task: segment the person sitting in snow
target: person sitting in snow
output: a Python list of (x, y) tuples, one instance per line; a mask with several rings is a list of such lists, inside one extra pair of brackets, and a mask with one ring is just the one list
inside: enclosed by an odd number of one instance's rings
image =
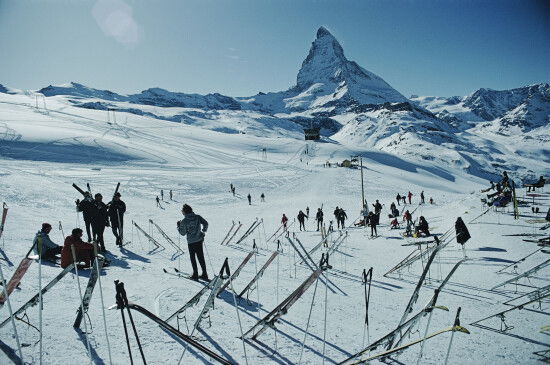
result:
[(420, 216), (418, 226), (416, 226), (415, 231), (416, 235), (419, 236), (423, 235), (424, 236), (430, 236), (429, 227), (428, 223), (424, 217), (422, 216)]
[(81, 228), (76, 228), (72, 230), (71, 235), (66, 237), (61, 253), (61, 267), (65, 268), (70, 265), (73, 261), (71, 246), (74, 246), (75, 250), (76, 262), (84, 262), (84, 267), (89, 268), (94, 257), (94, 249), (92, 244), (84, 242), (82, 239), (83, 232)]
[(401, 227), (399, 227), (399, 223), (397, 219), (397, 218), (394, 218), (390, 223), (390, 229), (397, 229)]
[(48, 223), (43, 223), (41, 230), (36, 233), (33, 243), (33, 249), (36, 255), (40, 255), (40, 247), (42, 250), (41, 258), (45, 260), (55, 261), (57, 255), (61, 254), (62, 247), (56, 244), (49, 238), (49, 234), (52, 228), (52, 226)]

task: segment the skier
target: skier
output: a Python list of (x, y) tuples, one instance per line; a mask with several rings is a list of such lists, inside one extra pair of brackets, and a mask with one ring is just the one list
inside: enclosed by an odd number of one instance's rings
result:
[(93, 232), (95, 239), (99, 246), (100, 252), (105, 252), (105, 247), (103, 235), (106, 226), (109, 226), (108, 217), (108, 212), (106, 204), (102, 202), (102, 195), (98, 192), (94, 197), (95, 199), (93, 203), (92, 218), (91, 223)]
[(376, 220), (376, 224), (379, 224), (379, 220), (381, 211), (382, 210), (382, 206), (379, 202), (379, 200), (376, 200), (376, 202), (373, 206), (375, 210), (374, 211), (375, 218), (374, 219)]
[(287, 229), (287, 225), (288, 219), (284, 213), (283, 213), (282, 217), (281, 222), (284, 228), (283, 229), (285, 232)]
[(425, 200), (424, 191), (422, 191), (420, 195), (421, 200), (421, 204), (425, 204)]
[(377, 229), (376, 224), (377, 226), (376, 215), (371, 211), (370, 211), (367, 218), (367, 221), (371, 228), (371, 237), (378, 236), (377, 233)]
[(117, 192), (113, 197), (113, 199), (108, 205), (108, 213), (110, 220), (112, 231), (116, 239), (116, 246), (122, 246), (123, 242), (123, 228), (124, 214), (126, 210), (126, 206), (124, 202), (120, 198), (121, 194)]
[(341, 228), (344, 229), (345, 227), (345, 220), (347, 219), (347, 215), (344, 209), (342, 208), (340, 208), (340, 213), (339, 217)]
[(263, 192), (261, 195), (261, 201), (264, 202), (265, 202), (265, 196)]
[(173, 199), (173, 192), (171, 189), (169, 192), (170, 201), (174, 200)]
[(83, 261), (85, 265), (84, 266), (85, 268), (89, 268), (94, 257), (94, 250), (92, 244), (83, 242), (82, 239), (83, 232), (81, 228), (76, 228), (72, 230), (71, 235), (66, 237), (61, 253), (61, 267), (65, 268), (70, 265), (73, 261), (71, 246), (75, 246), (75, 254), (77, 262)]
[[(82, 212), (88, 239), (89, 242), (92, 241), (91, 228), (91, 218), (93, 207), (93, 199), (90, 192), (84, 192), (84, 198), (82, 201), (77, 199), (76, 202), (77, 207), (77, 211)], [(95, 236), (92, 237), (95, 239)]]
[(400, 205), (401, 195), (398, 193), (396, 197), (396, 198), (398, 205)]
[(234, 197), (236, 193), (235, 192), (235, 188), (231, 182), (230, 187), (231, 191), (233, 195)]
[(425, 216), (420, 216), (418, 225), (415, 229), (415, 234), (416, 232), (417, 237), (421, 235), (430, 236), (429, 227), (428, 223), (424, 217)]
[(297, 217), (298, 218), (300, 231), (302, 231), (302, 226), (304, 231), (305, 231), (305, 221), (306, 215), (302, 212), (304, 211), (300, 210)]
[(339, 230), (340, 228), (340, 217), (339, 219), (340, 213), (340, 209), (337, 205), (333, 213), (337, 222), (337, 226)]
[(161, 189), (161, 200), (164, 201), (164, 196), (163, 189)]
[(322, 226), (323, 222), (323, 212), (321, 208), (318, 208), (318, 210), (316, 214), (317, 226), (317, 231), (319, 231)]
[(430, 204), (434, 204), (434, 201), (432, 197), (430, 197), (429, 202)]
[[(208, 222), (201, 216), (194, 213), (192, 207), (185, 203), (182, 208), (182, 212), (184, 216), (183, 220), (177, 222), (177, 226), (179, 233), (187, 238), (188, 246), (192, 268), (193, 268), (193, 272), (190, 278), (193, 280), (203, 279), (204, 280), (209, 280), (203, 253), (203, 245), (205, 234), (208, 228)], [(197, 257), (203, 273), (198, 277), (198, 270), (196, 260)]]
[(402, 195), (401, 198), (404, 205), (406, 205), (406, 196), (404, 195)]
[(52, 226), (48, 223), (43, 223), (41, 230), (36, 233), (33, 243), (34, 247), (34, 252), (40, 256), (40, 249), (39, 244), (41, 244), (42, 250), (41, 258), (44, 260), (55, 261), (57, 255), (61, 253), (62, 247), (52, 242), (49, 236)]
[(158, 196), (156, 196), (156, 200), (157, 206), (158, 207), (162, 208), (160, 204), (160, 200)]
[(247, 197), (249, 205), (251, 205), (251, 197), (250, 192)]
[(412, 225), (413, 227), (412, 220), (412, 216), (408, 209), (406, 210), (403, 216), (403, 221), (406, 221), (407, 226), (406, 227), (405, 235), (407, 236), (411, 236), (412, 234)]
[(306, 219), (310, 218), (309, 217), (310, 210), (308, 205), (306, 208)]
[(413, 195), (409, 190), (407, 197), (408, 195), (409, 204), (413, 204), (411, 202), (411, 199)]
[(362, 225), (366, 227), (367, 226), (368, 216), (369, 212), (368, 205), (365, 200), (365, 203), (362, 210), (361, 211), (361, 216), (363, 216), (363, 220)]

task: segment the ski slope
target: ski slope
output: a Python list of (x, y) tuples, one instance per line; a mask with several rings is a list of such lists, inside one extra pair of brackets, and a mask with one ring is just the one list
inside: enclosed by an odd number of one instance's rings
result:
[[(383, 152), (345, 147), (338, 143), (305, 143), (298, 133), (233, 134), (126, 113), (107, 116), (107, 112), (73, 107), (64, 96), (47, 97), (47, 108), (37, 107), (34, 94), (0, 95), (0, 192), (10, 209), (0, 247), (8, 259), (0, 261), (6, 280), (10, 277), (44, 221), (52, 224), (51, 238), (61, 245), (62, 235), (83, 224), (73, 202), (81, 195), (71, 187), (72, 182), (84, 188), (89, 182), (93, 192), (101, 192), (108, 202), (117, 182), (126, 205), (125, 240), (131, 242), (119, 250), (108, 227), (105, 236), (111, 266), (104, 270), (101, 279), (106, 308), (115, 304), (114, 280), (124, 281), (129, 301), (141, 305), (165, 320), (204, 286), (199, 283), (167, 274), (162, 270), (191, 272), (185, 241), (177, 234), (176, 221), (182, 219), (181, 206), (187, 202), (210, 223), (205, 242), (206, 260), (210, 278), (218, 272), (226, 257), (233, 271), (257, 243), (258, 251), (231, 285), (238, 294), (278, 246), (266, 240), (279, 226), (283, 212), (293, 221), (300, 210), (311, 209), (305, 232), (296, 231), (297, 222), (290, 229), (309, 251), (322, 240), (313, 220), (317, 208), (322, 206), (327, 224), (336, 206), (345, 208), (348, 218), (342, 244), (328, 261), (333, 268), (323, 274), (332, 283), (326, 286), (319, 280), (282, 317), (275, 330), (269, 329), (254, 341), (241, 342), (239, 320), (245, 333), (303, 282), (311, 274), (285, 238), (279, 238), (282, 251), (260, 278), (257, 286), (235, 305), (230, 286), (222, 293), (194, 336), (203, 344), (231, 362), (242, 364), (298, 364), (333, 364), (341, 362), (397, 327), (427, 261), (419, 261), (387, 278), (383, 275), (416, 249), (411, 238), (404, 238), (399, 230), (390, 230), (387, 214), (396, 194), (415, 194), (405, 209), (416, 210), (413, 217), (425, 216), (433, 233), (447, 234), (450, 242), (435, 258), (409, 318), (423, 308), (455, 264), (467, 256), (439, 295), (438, 303), (449, 310), (434, 310), (427, 334), (453, 325), (456, 310), (461, 307), (461, 322), (472, 334), (455, 333), (449, 357), (449, 364), (539, 363), (534, 352), (548, 349), (548, 335), (539, 331), (547, 323), (548, 299), (505, 314), (505, 323), (514, 337), (476, 327), (469, 324), (512, 307), (504, 303), (522, 304), (520, 296), (548, 285), (548, 267), (515, 285), (490, 289), (514, 276), (514, 268), (496, 272), (540, 248), (512, 234), (538, 234), (541, 223), (531, 223), (548, 210), (550, 196), (546, 193), (534, 198), (542, 213), (535, 217), (530, 206), (520, 207), (521, 217), (515, 221), (510, 210), (490, 211), (470, 223), (487, 209), (479, 202), (487, 182), (458, 170)], [(42, 363), (89, 363), (85, 335), (72, 327), (79, 303), (76, 275), (70, 274), (44, 295)], [(148, 364), (176, 364), (186, 346), (140, 313), (132, 313)], [(370, 239), (370, 230), (352, 227), (361, 207), (361, 177), (359, 169), (323, 168), (325, 161), (338, 162), (356, 155), (363, 155), (365, 196), (370, 205), (378, 198), (384, 206), (376, 239)], [(97, 286), (86, 317), (92, 360), (96, 364), (109, 363), (109, 354), (104, 332), (100, 294)], [(112, 364), (130, 363), (119, 310), (105, 311)], [(37, 329), (16, 320), (25, 363), (40, 363)], [(33, 263), (19, 287), (10, 296), (12, 308), (18, 308), (38, 291), (38, 265)], [(443, 364), (451, 334), (443, 334), (425, 342), (421, 364)], [(9, 363), (18, 352), (10, 323), (0, 329), (0, 364)], [(189, 334), (207, 297), (170, 324)], [(463, 251), (453, 238), (454, 221), (461, 216), (473, 236)], [(365, 303), (362, 270), (373, 267), (368, 330), (364, 327)], [(515, 271), (519, 274), (549, 259), (541, 250), (518, 264)], [(420, 344), (390, 358), (407, 364), (418, 361)], [(180, 363), (209, 364), (211, 360), (189, 347)], [(187, 253), (180, 256), (148, 222), (151, 218)], [(403, 344), (424, 336), (428, 317), (423, 317)], [(219, 245), (234, 221), (244, 225), (229, 245)], [(133, 220), (167, 248), (159, 250), (132, 226)], [(257, 217), (264, 223), (238, 245), (233, 244)], [(46, 264), (42, 266), (43, 285), (59, 273), (61, 268)], [(38, 307), (28, 308), (24, 320), (38, 327)], [(156, 208), (155, 198), (163, 188), (166, 201), (171, 189), (175, 200), (162, 202), (162, 208)], [(129, 336), (135, 363), (141, 361), (134, 335)], [(483, 321), (486, 326), (501, 329), (500, 318)], [(421, 191), (436, 204), (418, 205)], [(80, 284), (83, 291), (90, 271), (80, 271)], [(0, 308), (1, 322), (9, 316), (6, 306)], [(328, 240), (329, 246), (341, 236), (336, 231)], [(326, 247), (312, 254), (318, 262)], [(237, 188), (235, 198), (229, 191), (230, 182)], [(218, 121), (234, 128), (234, 120)], [(381, 347), (370, 352), (374, 355), (385, 350)], [(308, 335), (301, 355), (306, 327)], [(260, 193), (265, 193), (266, 201), (260, 202)], [(526, 190), (517, 191), (522, 200)], [(245, 199), (250, 192), (252, 205)]]

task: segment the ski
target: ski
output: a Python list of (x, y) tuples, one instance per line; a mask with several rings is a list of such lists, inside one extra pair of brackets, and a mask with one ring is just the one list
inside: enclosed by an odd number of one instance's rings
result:
[(258, 222), (258, 218), (256, 218), (256, 219), (251, 225), (245, 232), (235, 243), (235, 244), (239, 244), (241, 242), (255, 229), (257, 224), (259, 224)]
[(248, 253), (246, 257), (232, 274), (230, 278), (219, 290), (219, 291), (218, 295), (225, 290), (228, 285), (234, 280), (238, 277), (241, 271), (248, 262), (253, 255), (255, 251), (255, 249), (254, 249), (249, 253)]
[(232, 225), (222, 241), (221, 241), (220, 245), (223, 245), (226, 240), (229, 236), (233, 230), (233, 229), (235, 226), (235, 221), (232, 221)]
[(267, 242), (269, 242), (274, 236), (275, 238), (275, 236), (283, 226), (283, 224), (281, 224), (277, 229), (266, 241)]
[(251, 288), (263, 275), (268, 266), (270, 265), (279, 253), (279, 251), (274, 251), (267, 261), (264, 264), (254, 277), (248, 284), (241, 292), (237, 297), (240, 298), (247, 292), (251, 289)]
[(140, 227), (136, 222), (132, 221), (132, 222), (137, 229), (152, 243), (158, 248), (160, 247), (165, 248), (164, 246), (163, 246), (156, 240)]
[(239, 224), (236, 229), (230, 237), (225, 243), (225, 245), (229, 245), (230, 241), (234, 238), (237, 233), (242, 226), (242, 223), (239, 222)]
[(151, 219), (149, 219), (149, 222), (155, 226), (159, 232), (169, 244), (173, 246), (176, 250), (182, 254), (184, 254), (184, 251), (180, 248), (178, 246), (161, 228), (158, 224), (157, 224)]
[(509, 268), (512, 266), (514, 266), (521, 262), (522, 262), (529, 257), (537, 253), (543, 249), (541, 248), (539, 248), (539, 249), (516, 261), (497, 271), (496, 273), (500, 273)]
[(212, 288), (212, 282), (210, 282), (196, 294), (187, 302), (179, 309), (171, 315), (164, 321), (168, 322), (169, 321), (181, 313), (182, 313), (189, 308), (194, 306), (198, 303), (200, 299), (208, 290)]
[[(88, 283), (83, 296), (82, 305), (78, 307), (77, 312), (77, 316), (73, 325), (74, 328), (79, 328), (83, 317), (84, 313), (87, 313), (92, 296), (95, 285), (98, 279), (98, 271), (103, 267), (104, 259), (95, 257), (94, 264), (91, 271)], [(81, 311), (84, 310), (84, 312)]]
[(503, 286), (517, 281), (522, 278), (526, 277), (537, 272), (543, 268), (549, 265), (550, 265), (550, 259), (549, 259), (544, 262), (511, 279), (510, 279), (491, 288), (491, 290), (495, 290), (495, 289)]
[(86, 192), (79, 187), (74, 183), (73, 182), (72, 186), (85, 197), (87, 196), (87, 192)]
[[(28, 301), (16, 311), (13, 314), (13, 316), (17, 316), (19, 314), (23, 312), (28, 308), (36, 305), (39, 301), (39, 296), (44, 294), (50, 289), (58, 282), (69, 272), (74, 268), (74, 264), (70, 264), (60, 273), (53, 279), (38, 293)], [(11, 321), (11, 317), (0, 323), (0, 328), (1, 328)]]
[[(25, 256), (21, 261), (14, 273), (6, 285), (6, 290), (8, 297), (12, 293), (14, 289), (18, 286), (28, 269), (34, 260), (31, 258), (29, 258), (29, 254), (31, 253), (35, 246), (34, 242), (30, 249)], [(3, 305), (7, 299), (2, 291), (0, 294), (0, 305)]]
[(8, 211), (8, 208), (5, 202), (3, 204), (2, 217), (0, 223), (0, 238), (1, 238), (3, 233), (6, 220)]
[(117, 194), (120, 187), (120, 182), (118, 182), (116, 187), (115, 190), (114, 194), (112, 195), (115, 196)]

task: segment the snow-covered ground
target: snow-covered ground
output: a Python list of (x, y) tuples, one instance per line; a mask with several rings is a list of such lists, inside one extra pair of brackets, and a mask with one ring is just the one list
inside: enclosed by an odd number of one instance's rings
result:
[[(210, 223), (205, 243), (207, 267), (212, 278), (227, 257), (233, 271), (250, 251), (254, 240), (260, 249), (233, 283), (238, 294), (278, 246), (265, 240), (278, 228), (283, 212), (293, 221), (299, 210), (311, 209), (306, 232), (297, 231), (296, 223), (289, 228), (309, 250), (322, 240), (312, 217), (322, 205), (326, 222), (334, 219), (332, 213), (336, 206), (345, 208), (348, 218), (345, 240), (329, 260), (333, 268), (324, 273), (334, 285), (314, 284), (289, 310), (276, 325), (277, 331), (269, 329), (255, 341), (245, 341), (246, 358), (241, 340), (239, 323), (231, 291), (223, 292), (195, 335), (203, 345), (231, 361), (243, 364), (298, 364), (304, 336), (308, 332), (301, 363), (338, 363), (397, 327), (426, 262), (418, 262), (386, 278), (385, 273), (416, 249), (412, 246), (401, 246), (415, 241), (389, 229), (387, 215), (396, 194), (413, 193), (414, 218), (425, 216), (435, 234), (447, 234), (450, 244), (437, 255), (409, 318), (426, 305), (444, 277), (465, 254), (469, 259), (460, 265), (439, 296), (438, 302), (450, 311), (434, 310), (428, 333), (453, 325), (456, 310), (461, 307), (461, 322), (472, 334), (455, 333), (449, 359), (450, 364), (537, 363), (539, 357), (532, 353), (549, 348), (521, 338), (548, 344), (548, 334), (540, 331), (547, 323), (548, 299), (505, 314), (510, 336), (469, 325), (475, 321), (510, 308), (507, 302), (548, 284), (548, 267), (515, 285), (490, 289), (515, 275), (512, 268), (495, 273), (539, 248), (516, 234), (539, 234), (540, 223), (532, 223), (531, 207), (522, 207), (520, 219), (514, 220), (510, 209), (488, 213), (469, 223), (487, 209), (479, 202), (487, 182), (452, 167), (371, 150), (354, 149), (335, 143), (307, 143), (292, 133), (232, 134), (126, 113), (107, 116), (107, 112), (74, 107), (63, 97), (47, 97), (47, 110), (31, 94), (0, 95), (0, 198), (10, 207), (1, 245), (9, 261), (0, 261), (5, 276), (10, 278), (43, 221), (55, 226), (50, 238), (62, 244), (62, 232), (57, 229), (61, 221), (65, 235), (83, 223), (73, 203), (81, 195), (70, 186), (73, 182), (84, 188), (87, 182), (108, 201), (118, 181), (127, 208), (125, 232), (129, 244), (118, 250), (108, 229), (105, 234), (111, 266), (104, 270), (101, 280), (106, 308), (115, 303), (114, 279), (124, 281), (129, 299), (165, 319), (198, 292), (204, 285), (164, 273), (162, 269), (191, 271), (185, 241), (178, 236), (176, 225), (183, 202), (189, 204)], [(85, 336), (71, 327), (79, 304), (76, 275), (70, 274), (44, 295), (43, 325), (43, 364), (88, 363)], [(244, 332), (249, 329), (295, 289), (310, 275), (286, 239), (281, 238), (282, 252), (267, 269), (256, 288), (236, 304)], [(184, 349), (183, 344), (136, 311), (133, 315), (148, 364), (176, 364)], [(363, 155), (365, 196), (370, 205), (378, 198), (384, 205), (377, 239), (370, 239), (370, 231), (351, 225), (359, 215), (361, 200), (360, 169), (324, 168), (325, 161), (339, 162), (354, 155)], [(96, 288), (86, 320), (94, 363), (110, 363), (103, 325), (100, 293)], [(16, 321), (26, 363), (39, 363), (38, 331), (24, 321), (38, 327), (38, 307), (28, 308), (26, 317)], [(128, 364), (129, 359), (120, 312), (107, 309), (107, 324), (113, 364)], [(15, 310), (38, 291), (38, 265), (34, 263), (10, 298)], [(421, 364), (443, 364), (451, 335), (447, 333), (426, 341)], [(219, 245), (234, 221), (243, 223), (242, 233), (258, 217), (264, 224), (238, 245)], [(372, 266), (373, 272), (367, 335), (363, 339), (365, 302), (361, 273)], [(472, 234), (464, 252), (453, 239), (454, 221), (461, 216)], [(178, 321), (180, 330), (188, 334), (205, 303), (206, 295)], [(160, 225), (187, 253), (179, 256), (149, 223), (149, 218)], [(418, 359), (420, 344), (390, 357), (396, 363), (414, 363)], [(546, 253), (538, 252), (516, 266), (519, 274), (549, 259)], [(18, 349), (10, 323), (0, 329), (0, 341), (12, 349)], [(182, 360), (187, 365), (213, 362), (190, 347)], [(167, 247), (159, 251), (131, 225), (133, 220)], [(423, 337), (429, 316), (422, 319), (404, 343)], [(174, 192), (174, 199), (156, 207), (155, 200), (161, 189)], [(46, 283), (60, 272), (60, 268), (44, 264), (42, 283)], [(542, 217), (550, 204), (550, 194), (535, 197)], [(501, 330), (501, 320), (495, 317), (481, 324)], [(136, 341), (131, 334), (132, 354), (136, 363), (140, 362)], [(421, 191), (436, 204), (418, 205)], [(83, 290), (90, 271), (80, 272), (80, 284)], [(8, 355), (0, 350), (0, 363), (10, 363)], [(9, 316), (6, 305), (0, 309), (2, 321)], [(228, 191), (230, 183), (236, 185), (237, 198)], [(316, 262), (327, 248), (323, 248), (312, 255)], [(233, 121), (219, 120), (239, 131)], [(341, 233), (331, 235), (329, 246)], [(537, 161), (527, 168), (537, 171)], [(252, 206), (244, 198), (251, 193)], [(381, 346), (370, 355), (383, 351)], [(522, 298), (510, 303), (522, 304)]]

